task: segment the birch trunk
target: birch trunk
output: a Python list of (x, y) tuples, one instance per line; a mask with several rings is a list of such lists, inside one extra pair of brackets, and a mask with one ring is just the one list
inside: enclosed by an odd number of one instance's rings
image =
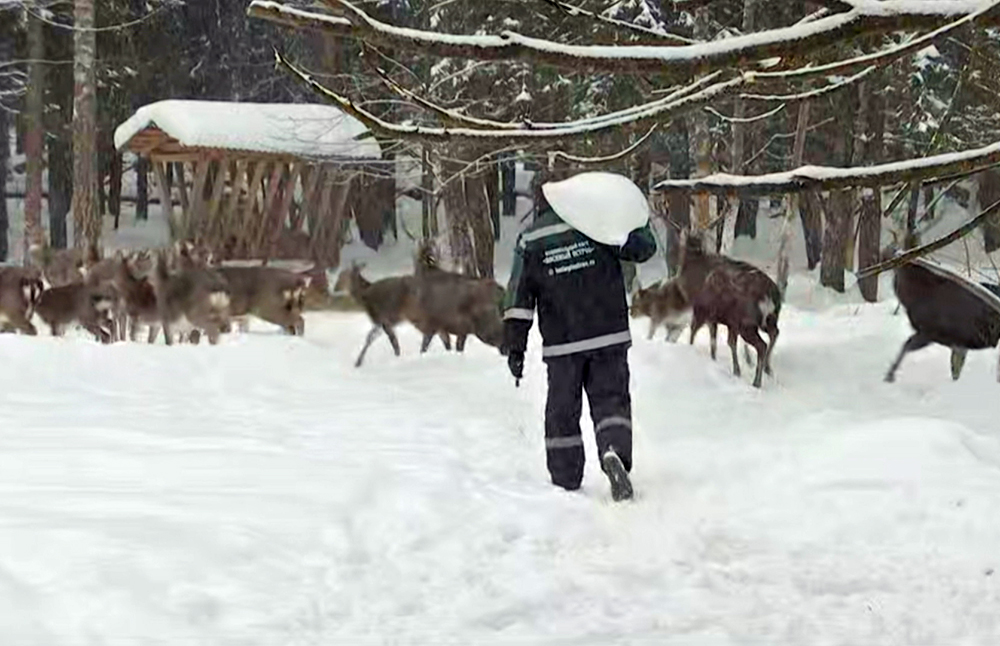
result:
[(96, 84), (95, 80), (96, 50), (96, 34), (93, 30), (94, 24), (94, 0), (75, 0), (74, 61), (74, 111), (73, 126), (74, 158), (74, 184), (73, 203), (74, 225), (74, 246), (83, 249), (89, 244), (98, 245), (101, 237), (102, 221), (97, 207), (96, 108)]
[[(792, 232), (792, 222), (799, 211), (799, 203), (801, 196), (797, 193), (793, 193), (788, 196), (785, 218), (782, 227), (779, 245), (777, 265), (777, 282), (780, 292), (784, 294), (787, 286), (790, 264), (788, 257)], [(796, 168), (802, 165), (803, 161), (806, 133), (809, 119), (810, 105), (808, 99), (799, 103), (793, 151), (792, 168)]]

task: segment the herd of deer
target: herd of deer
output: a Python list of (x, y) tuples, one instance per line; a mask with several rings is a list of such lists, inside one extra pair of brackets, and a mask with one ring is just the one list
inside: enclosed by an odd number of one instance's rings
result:
[[(236, 323), (245, 332), (250, 314), (276, 325), (290, 335), (304, 334), (303, 311), (310, 296), (330, 297), (325, 271), (318, 267), (301, 272), (266, 266), (228, 266), (213, 262), (210, 254), (186, 242), (171, 248), (139, 251), (103, 258), (93, 249), (84, 257), (76, 252), (33, 249), (33, 267), (0, 267), (0, 332), (38, 333), (31, 321), (35, 314), (59, 337), (71, 324), (79, 325), (104, 343), (137, 338), (141, 326), (148, 326), (148, 343), (154, 343), (161, 328), (168, 346), (176, 340), (197, 343), (204, 333), (213, 344)], [(690, 323), (690, 344), (705, 323), (709, 328), (711, 358), (716, 359), (718, 325), (726, 325), (734, 375), (741, 373), (736, 347), (739, 337), (756, 350), (754, 386), (760, 388), (763, 374), (772, 374), (771, 358), (778, 335), (778, 320), (784, 298), (776, 283), (762, 270), (746, 262), (707, 252), (699, 234), (684, 234), (679, 273), (671, 279), (633, 293), (631, 316), (650, 318), (649, 339), (663, 326), (673, 342)], [(362, 274), (363, 266), (355, 264), (340, 273), (333, 292), (348, 292), (365, 311), (373, 325), (354, 364), (360, 367), (371, 344), (384, 331), (397, 357), (401, 350), (394, 330), (401, 322), (410, 322), (423, 336), (420, 352), (426, 352), (435, 336), (451, 351), (451, 335), (456, 336), (456, 350), (462, 352), (470, 334), (503, 353), (502, 286), (491, 279), (474, 278), (440, 268), (433, 243), (424, 242), (418, 250), (413, 274), (368, 281)], [(958, 380), (968, 351), (995, 348), (1000, 340), (1000, 286), (989, 283), (970, 286), (910, 261), (896, 268), (893, 288), (914, 329), (887, 372), (884, 380), (891, 382), (906, 353), (937, 343), (952, 349), (951, 378)]]
[[(649, 339), (661, 325), (667, 329), (667, 340), (676, 341), (690, 318), (690, 344), (704, 323), (709, 325), (711, 358), (716, 359), (716, 334), (719, 323), (727, 327), (734, 374), (740, 376), (740, 366), (736, 351), (737, 339), (742, 338), (756, 350), (756, 371), (753, 386), (760, 388), (763, 373), (772, 374), (771, 357), (778, 334), (778, 319), (782, 302), (782, 294), (775, 282), (761, 270), (748, 263), (706, 252), (700, 235), (684, 233), (679, 274), (670, 280), (638, 291), (632, 297), (631, 316), (650, 318)], [(900, 364), (907, 353), (935, 344), (950, 348), (952, 353), (951, 370), (953, 380), (959, 379), (968, 351), (995, 348), (1000, 342), (1000, 285), (989, 283), (971, 284), (916, 262), (907, 262), (896, 268), (893, 283), (895, 293), (906, 313), (914, 331), (904, 344), (885, 376), (885, 382), (893, 382)], [(894, 255), (896, 250), (890, 247), (884, 253), (885, 260)], [(760, 330), (769, 336), (768, 344), (760, 337)], [(911, 239), (909, 247), (918, 247), (918, 240)]]
[(148, 326), (148, 342), (153, 344), (162, 328), (165, 344), (172, 345), (174, 341), (198, 343), (203, 333), (215, 345), (222, 333), (231, 332), (233, 321), (245, 332), (251, 314), (280, 327), (288, 333), (300, 335), (305, 331), (302, 315), (307, 290), (314, 286), (325, 291), (325, 273), (317, 269), (299, 273), (268, 266), (221, 266), (212, 263), (211, 255), (188, 243), (180, 243), (169, 249), (144, 250), (103, 258), (94, 247), (85, 255), (75, 250), (32, 249), (33, 263), (28, 267), (0, 267), (0, 331), (37, 335), (32, 319), (36, 314), (56, 336), (62, 336), (70, 325), (79, 325), (103, 343), (127, 339), (136, 341), (140, 326)]

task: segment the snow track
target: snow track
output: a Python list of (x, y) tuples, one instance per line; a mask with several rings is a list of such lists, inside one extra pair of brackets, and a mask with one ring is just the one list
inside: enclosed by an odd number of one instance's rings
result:
[(149, 644), (582, 643), (732, 644), (995, 643), (999, 637), (1000, 452), (995, 351), (971, 353), (961, 381), (950, 382), (947, 350), (936, 348), (909, 355), (893, 385), (880, 381), (909, 327), (885, 304), (810, 312), (784, 307), (772, 378), (758, 391), (731, 376), (726, 347), (712, 364), (704, 331), (695, 346), (644, 340), (645, 320), (636, 325), (632, 355), (637, 500), (616, 506), (598, 466), (585, 405), (583, 427), (589, 461), (582, 492), (565, 493), (548, 484), (541, 438), (545, 375), (534, 336), (522, 387), (516, 390), (497, 352), (471, 340), (464, 356), (445, 353), (438, 341), (420, 358), (416, 332), (401, 327), (402, 358), (394, 358), (385, 339), (376, 341), (360, 371), (351, 367), (369, 324), (360, 314), (313, 315), (304, 338), (281, 337), (263, 325), (214, 347), (99, 345), (82, 337), (0, 337), (3, 420), (0, 440), (0, 632), (4, 643), (28, 646)]

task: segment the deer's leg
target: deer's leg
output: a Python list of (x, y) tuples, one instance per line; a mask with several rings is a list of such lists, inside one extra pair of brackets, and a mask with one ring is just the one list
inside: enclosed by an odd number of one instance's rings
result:
[(370, 346), (382, 330), (382, 326), (375, 324), (367, 335), (364, 345), (355, 363), (355, 367), (361, 367), (365, 354)]
[(461, 334), (463, 335), (457, 335), (456, 340), (456, 351), (460, 353), (464, 352), (465, 342), (466, 344), (467, 335)]
[(420, 349), (421, 354), (425, 353), (429, 347), (434, 337), (434, 334), (424, 334), (421, 344)]
[(163, 321), (161, 325), (166, 345), (171, 346), (173, 345), (173, 333), (170, 324), (165, 321)]
[(884, 379), (885, 382), (890, 383), (894, 382), (896, 373), (905, 355), (910, 352), (921, 349), (931, 344), (931, 341), (918, 332), (909, 337), (902, 347), (898, 355), (895, 360), (891, 365)]
[(695, 337), (698, 331), (702, 326), (704, 324), (704, 320), (698, 314), (694, 314), (691, 323), (691, 330), (689, 340), (689, 345), (693, 345)]
[(452, 350), (452, 346), (449, 333), (442, 332), (438, 335), (441, 340), (447, 352)]
[(744, 340), (755, 348), (757, 355), (757, 363), (753, 385), (756, 389), (761, 387), (765, 356), (767, 349), (767, 345), (760, 336), (756, 327), (746, 327), (741, 330), (740, 334)]
[(718, 323), (714, 322), (709, 323), (710, 343), (710, 355), (713, 361), (716, 360), (717, 352), (717, 333)]
[(147, 340), (148, 344), (154, 344), (156, 340), (160, 327), (158, 323), (150, 323), (148, 332), (147, 336)]
[(957, 381), (959, 378), (965, 363), (968, 351), (966, 348), (952, 347), (951, 350), (951, 374), (953, 380)]
[(764, 372), (769, 375), (773, 374), (771, 363), (771, 357), (776, 342), (779, 335), (778, 327), (774, 326), (769, 329), (764, 331), (768, 334), (769, 340), (768, 347), (765, 356), (765, 361)]
[(733, 326), (727, 326), (728, 332), (727, 342), (730, 349), (733, 366), (733, 372), (735, 376), (740, 377), (741, 375), (741, 368), (738, 360), (737, 343), (739, 336), (737, 329)]
[(399, 357), (401, 355), (400, 346), (397, 338), (394, 331), (391, 326), (387, 325), (383, 325), (382, 328), (386, 334), (389, 340), (394, 352), (395, 356)]
[(656, 328), (657, 327), (655, 321), (651, 319), (647, 336), (647, 340), (652, 340), (654, 336)]

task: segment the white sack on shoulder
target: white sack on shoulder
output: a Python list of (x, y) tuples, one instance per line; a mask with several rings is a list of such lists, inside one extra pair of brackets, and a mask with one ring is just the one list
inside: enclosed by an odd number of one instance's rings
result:
[(647, 224), (649, 220), (649, 206), (646, 198), (638, 187), (627, 177), (613, 173), (596, 171), (581, 173), (562, 181), (545, 183), (542, 187), (543, 194), (555, 212), (570, 225), (593, 240), (605, 244), (619, 246), (624, 245), (630, 232)]

